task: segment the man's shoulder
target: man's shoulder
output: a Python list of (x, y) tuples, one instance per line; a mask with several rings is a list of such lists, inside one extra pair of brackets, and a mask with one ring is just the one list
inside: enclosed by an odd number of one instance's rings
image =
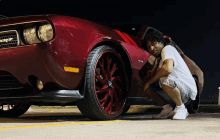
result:
[(169, 45), (165, 45), (164, 48), (170, 48), (168, 49), (172, 48), (170, 49), (174, 48), (172, 45), (168, 44)]
[(174, 47), (171, 45), (167, 45), (162, 49), (161, 54), (161, 58), (165, 60), (167, 57), (171, 57), (174, 58), (178, 52), (175, 47)]
[(177, 51), (175, 47), (171, 45), (167, 45), (163, 48), (165, 52), (166, 51), (173, 51), (171, 52), (176, 51)]

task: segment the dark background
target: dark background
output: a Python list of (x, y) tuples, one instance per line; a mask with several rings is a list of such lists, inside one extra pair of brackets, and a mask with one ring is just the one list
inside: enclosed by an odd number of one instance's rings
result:
[(204, 82), (205, 80), (203, 91), (201, 98), (201, 103), (217, 103), (218, 97), (218, 88), (220, 85), (219, 78), (220, 80), (220, 68), (219, 64), (220, 56), (219, 50), (220, 34), (220, 3), (215, 0), (205, 0), (201, 1), (185, 0), (171, 0), (167, 1), (163, 0), (155, 1), (157, 0), (151, 1), (146, 0), (141, 2), (135, 1), (127, 2), (129, 1), (78, 1), (67, 1), (59, 0), (61, 1), (43, 0), (38, 1), (0, 0), (0, 14), (10, 17), (17, 16), (48, 14), (55, 14), (72, 16), (81, 18), (106, 25), (110, 23), (118, 23), (122, 24), (127, 23), (138, 23), (150, 25), (167, 35), (171, 36), (172, 40), (182, 49), (184, 53), (194, 61), (202, 70), (204, 74)]

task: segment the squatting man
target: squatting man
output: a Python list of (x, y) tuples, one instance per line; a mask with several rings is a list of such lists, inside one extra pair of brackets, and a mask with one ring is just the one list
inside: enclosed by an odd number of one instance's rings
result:
[[(186, 64), (176, 49), (176, 48), (171, 45), (167, 44), (163, 36), (159, 31), (153, 31), (148, 33), (144, 39), (144, 49), (157, 58), (159, 57), (161, 59), (159, 63), (156, 71), (150, 78), (146, 80), (142, 86), (142, 90), (145, 91), (149, 89), (153, 90), (152, 85), (156, 83), (159, 83), (158, 87), (162, 88), (163, 92), (167, 94), (170, 98), (176, 105), (174, 111), (172, 106), (162, 99), (157, 99), (161, 97), (156, 93), (152, 92), (149, 96), (163, 106), (164, 104), (163, 109), (159, 115), (152, 117), (155, 118), (166, 118), (171, 117), (174, 119), (185, 119), (189, 114), (185, 105), (190, 99), (195, 100), (197, 93), (197, 89), (195, 81), (192, 76)], [(155, 92), (155, 87), (154, 90)]]

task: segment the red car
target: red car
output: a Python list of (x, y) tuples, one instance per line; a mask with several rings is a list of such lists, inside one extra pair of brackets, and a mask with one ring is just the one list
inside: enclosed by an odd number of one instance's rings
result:
[[(122, 31), (116, 27), (111, 28), (81, 19), (72, 17), (55, 15), (42, 15), (38, 16), (29, 16), (1, 19), (0, 21), (0, 101), (1, 107), (0, 112), (0, 116), (5, 117), (10, 117), (19, 116), (25, 113), (31, 105), (57, 105), (61, 106), (70, 105), (77, 105), (80, 111), (86, 116), (91, 119), (101, 120), (114, 119), (122, 113), (127, 111), (129, 105), (139, 104), (141, 101), (134, 101), (146, 97), (140, 89), (138, 85), (141, 78), (140, 72), (144, 67), (150, 70), (152, 66), (151, 64), (146, 64), (151, 55), (142, 49), (142, 39), (148, 32), (155, 29), (148, 26), (129, 27), (128, 30), (123, 30), (128, 26), (122, 26)], [(203, 73), (197, 65), (183, 53), (177, 45), (174, 45), (184, 59), (197, 83), (198, 90), (198, 94), (195, 101), (191, 101), (188, 105), (188, 110), (195, 113), (198, 109), (200, 95), (203, 87)], [(167, 41), (174, 43), (168, 36), (164, 36)], [(150, 101), (146, 101), (140, 104), (150, 104)]]

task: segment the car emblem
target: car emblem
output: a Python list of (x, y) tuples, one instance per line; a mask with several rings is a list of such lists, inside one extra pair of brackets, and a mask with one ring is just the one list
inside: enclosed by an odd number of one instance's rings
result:
[(0, 40), (0, 43), (5, 42), (7, 42), (5, 43), (9, 42), (13, 40), (13, 38), (7, 38), (9, 39), (4, 39)]

